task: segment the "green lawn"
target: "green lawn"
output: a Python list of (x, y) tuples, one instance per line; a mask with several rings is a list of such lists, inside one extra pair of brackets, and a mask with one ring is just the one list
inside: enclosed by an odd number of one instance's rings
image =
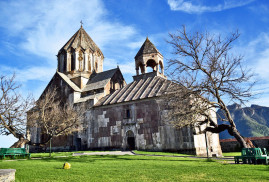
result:
[[(83, 153), (98, 152), (105, 152), (103, 151), (75, 151), (73, 152), (52, 152), (51, 155), (52, 157), (67, 156), (72, 156), (73, 153)], [(31, 157), (34, 158), (45, 158), (49, 157), (49, 153), (31, 153)]]
[(178, 153), (166, 152), (155, 152), (141, 151), (134, 150), (133, 152), (135, 152), (137, 154), (153, 155), (161, 155), (176, 156), (193, 156), (195, 155), (182, 154)]
[(228, 153), (223, 153), (224, 158), (225, 157), (230, 156), (241, 156), (241, 152), (226, 152)]
[[(186, 156), (186, 157), (190, 156), (194, 156), (195, 155), (182, 154), (178, 153), (166, 152), (155, 152), (139, 151), (135, 150), (132, 152), (135, 152), (137, 154), (154, 155), (160, 155), (177, 156)], [(76, 151), (74, 152), (54, 152), (50, 155), (53, 157), (64, 156), (72, 156), (73, 153), (82, 153), (99, 152), (105, 152), (103, 151)], [(49, 153), (33, 153), (32, 152), (31, 157), (35, 158), (42, 157), (49, 157)], [(240, 156), (241, 154), (241, 152), (229, 152), (227, 153), (223, 153), (223, 156)]]
[[(106, 155), (104, 156), (85, 156), (61, 158), (23, 160), (19, 161), (0, 161), (0, 169), (6, 169), (11, 168), (16, 170), (16, 181), (97, 181), (265, 181), (269, 180), (269, 170), (268, 166), (262, 165), (246, 165), (224, 164), (217, 162), (208, 162), (204, 159), (181, 158), (146, 156), (116, 156)], [(70, 170), (64, 170), (62, 167), (64, 162), (68, 162), (72, 165)]]

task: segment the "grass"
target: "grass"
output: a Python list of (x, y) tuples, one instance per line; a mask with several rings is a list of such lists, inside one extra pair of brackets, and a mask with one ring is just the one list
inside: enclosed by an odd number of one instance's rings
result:
[[(105, 152), (103, 151), (75, 151), (73, 152), (52, 152), (51, 155), (53, 157), (67, 156), (71, 156), (75, 153), (83, 153), (98, 152)], [(34, 158), (44, 158), (49, 157), (49, 153), (31, 153), (31, 157)]]
[(225, 157), (232, 156), (241, 156), (241, 152), (226, 152), (228, 153), (223, 153), (224, 158)]
[[(269, 170), (268, 166), (262, 165), (246, 165), (224, 164), (214, 161), (207, 162), (205, 159), (181, 158), (166, 157), (144, 156), (114, 156), (110, 155), (100, 156), (94, 155), (96, 156), (82, 156), (62, 158), (47, 158), (34, 160), (12, 161), (0, 161), (0, 169), (7, 169), (9, 168), (16, 169), (16, 182), (31, 181), (115, 181), (265, 181), (269, 180)], [(69, 162), (71, 165), (71, 169), (67, 170), (62, 169), (64, 162)]]
[[(152, 155), (159, 155), (176, 156), (186, 156), (186, 157), (190, 156), (194, 156), (195, 155), (182, 154), (178, 153), (166, 152), (156, 152), (140, 151), (134, 150), (133, 152), (137, 153), (135, 154)], [(76, 151), (74, 152), (52, 152), (51, 155), (53, 157), (68, 156), (72, 156), (73, 153), (82, 153), (99, 152), (105, 152), (103, 151)], [(49, 157), (49, 153), (33, 153), (32, 152), (31, 157), (36, 158), (45, 158)]]
[(182, 154), (178, 153), (166, 152), (155, 152), (141, 151), (134, 150), (133, 152), (137, 154), (152, 155), (160, 155), (175, 156), (187, 156), (185, 157), (189, 156), (193, 156), (195, 155)]
[[(133, 151), (137, 154), (151, 155), (155, 155), (176, 156), (183, 156), (187, 157), (189, 156), (193, 156), (195, 155), (182, 154), (178, 153), (166, 152), (157, 152), (139, 151), (135, 150)], [(53, 157), (68, 156), (66, 157), (72, 156), (73, 153), (82, 153), (99, 152), (105, 152), (103, 151), (77, 151), (73, 152), (52, 152), (51, 155)], [(49, 153), (31, 153), (31, 157), (34, 158), (45, 158), (49, 157)], [(225, 157), (230, 156), (240, 156), (241, 154), (241, 152), (230, 152), (226, 153), (223, 153), (224, 158)], [(10, 158), (7, 157), (8, 161)]]

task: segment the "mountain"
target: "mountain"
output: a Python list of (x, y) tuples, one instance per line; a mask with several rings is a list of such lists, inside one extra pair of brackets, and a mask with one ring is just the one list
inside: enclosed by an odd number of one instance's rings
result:
[[(242, 108), (241, 106), (237, 104), (233, 104), (233, 105), (228, 106), (228, 108), (233, 118), (237, 128), (238, 129), (242, 136), (247, 137), (269, 136), (269, 107), (267, 107), (256, 105), (251, 105), (250, 107), (246, 107)], [(224, 139), (233, 138), (233, 137), (229, 135), (227, 131), (225, 131), (220, 133), (220, 139)], [(217, 112), (220, 116), (223, 113), (219, 110)], [(222, 122), (218, 121), (219, 124), (224, 122)]]

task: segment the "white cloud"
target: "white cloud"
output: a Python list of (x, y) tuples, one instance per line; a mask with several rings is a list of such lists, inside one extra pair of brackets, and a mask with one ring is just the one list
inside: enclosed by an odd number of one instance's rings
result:
[(31, 67), (23, 69), (16, 68), (12, 67), (8, 67), (3, 65), (0, 65), (0, 73), (6, 75), (11, 76), (11, 74), (15, 73), (16, 75), (16, 81), (23, 83), (29, 81), (34, 80), (48, 82), (52, 77), (56, 71), (56, 69), (51, 67)]
[(215, 12), (222, 11), (228, 9), (239, 7), (246, 5), (254, 1), (255, 0), (228, 0), (218, 1), (217, 0), (218, 4), (212, 5), (205, 5), (206, 3), (202, 1), (192, 0), (187, 1), (183, 0), (168, 0), (168, 5), (169, 5), (171, 10), (176, 11), (181, 11), (192, 14), (198, 13), (211, 12)]
[(244, 46), (244, 45), (235, 49), (239, 52), (243, 52), (243, 56), (244, 54), (247, 66), (251, 68), (255, 75), (255, 79), (258, 81), (254, 88), (253, 89), (254, 93), (257, 94), (257, 98), (251, 100), (250, 102), (253, 104), (257, 104), (267, 106), (269, 106), (269, 74), (269, 34), (267, 33), (261, 33), (253, 40)]
[(112, 59), (105, 59), (104, 70), (108, 70), (111, 69), (116, 68), (117, 64), (118, 65), (120, 69), (123, 74), (128, 74), (132, 75), (132, 76), (136, 74), (135, 65), (135, 61), (123, 62), (125, 63), (117, 62), (116, 60)]
[(25, 1), (19, 1), (0, 2), (0, 8), (1, 14), (0, 21), (3, 22), (0, 26), (1, 27), (8, 30), (9, 36), (18, 37), (22, 40), (19, 46), (33, 54), (47, 58), (51, 61), (55, 61), (55, 56), (60, 48), (64, 45), (71, 36), (78, 30), (80, 26), (79, 22), (82, 19), (84, 23), (83, 25), (85, 29), (101, 49), (106, 46), (115, 45), (120, 46), (120, 42), (124, 41), (128, 42), (132, 42), (132, 38), (136, 35), (136, 31), (132, 26), (124, 25), (119, 22), (109, 19), (108, 13), (101, 0), (82, 1), (78, 0), (71, 0), (67, 1), (63, 0), (51, 1), (41, 0), (37, 1), (29, 0)]
[(269, 35), (268, 33), (261, 33), (253, 40), (249, 42), (246, 46), (242, 46), (241, 48), (236, 48), (240, 51), (238, 52), (243, 52), (243, 55), (245, 55), (246, 62), (249, 63), (249, 64), (258, 76), (263, 80), (269, 82)]
[[(104, 6), (102, 0), (71, 0), (67, 1), (63, 0), (51, 1), (41, 0), (37, 1), (33, 0), (12, 0), (10, 1), (0, 1), (0, 9), (1, 13), (0, 20), (1, 22), (0, 27), (8, 37), (3, 44), (8, 51), (14, 55), (18, 56), (27, 52), (27, 55), (37, 55), (36, 58), (43, 57), (39, 60), (47, 60), (44, 62), (37, 60), (34, 65), (29, 65), (25, 68), (9, 67), (0, 65), (0, 70), (2, 73), (9, 74), (16, 72), (18, 81), (23, 83), (23, 88), (27, 90), (31, 88), (34, 92), (36, 88), (30, 86), (28, 81), (38, 81), (43, 83), (40, 88), (44, 87), (44, 83), (46, 83), (51, 79), (56, 69), (56, 55), (60, 49), (80, 27), (80, 22), (82, 19), (84, 28), (103, 52), (107, 60), (111, 59), (116, 59), (121, 61), (120, 67), (123, 73), (132, 74), (136, 71), (126, 60), (130, 60), (129, 53), (139, 46), (128, 46), (141, 39), (133, 26), (123, 24), (117, 20), (113, 20), (108, 11)], [(115, 61), (109, 65), (108, 61), (105, 61), (104, 68), (115, 68), (118, 62)], [(124, 52), (121, 50), (128, 50)]]

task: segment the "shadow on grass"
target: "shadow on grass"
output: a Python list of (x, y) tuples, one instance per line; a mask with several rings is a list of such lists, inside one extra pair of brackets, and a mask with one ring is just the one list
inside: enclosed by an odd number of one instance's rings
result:
[(211, 158), (208, 158), (203, 161), (205, 162), (215, 162), (217, 161)]
[(128, 156), (109, 155), (85, 155), (81, 156), (72, 156), (64, 158), (46, 158), (40, 159), (49, 162), (56, 162), (54, 161), (61, 162), (67, 162), (65, 161), (71, 162), (90, 163), (92, 163), (96, 161), (105, 160), (116, 160), (135, 161), (175, 161), (173, 162), (182, 161), (199, 162), (202, 160), (192, 159), (188, 159), (182, 158), (184, 159), (175, 158), (175, 159), (159, 157), (144, 157), (132, 156), (126, 155)]

